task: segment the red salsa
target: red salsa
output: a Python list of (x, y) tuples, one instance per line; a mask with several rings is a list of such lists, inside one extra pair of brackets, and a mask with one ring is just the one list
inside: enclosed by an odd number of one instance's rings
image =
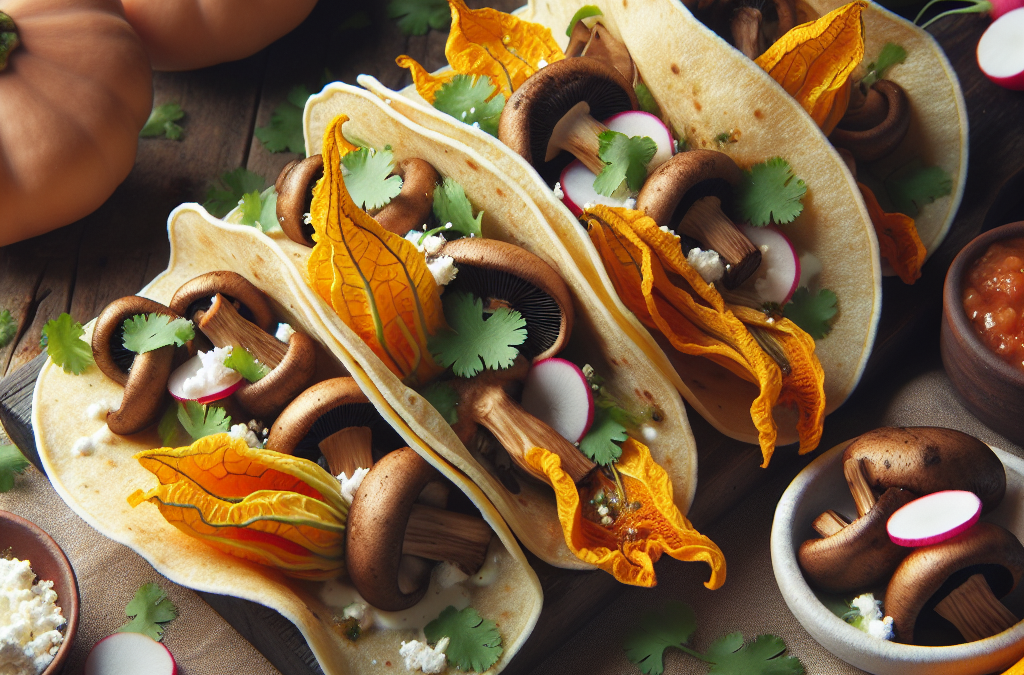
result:
[(965, 312), (983, 343), (1003, 359), (1024, 372), (1024, 238), (1002, 240), (991, 244), (982, 256), (974, 262), (965, 275), (962, 301)]

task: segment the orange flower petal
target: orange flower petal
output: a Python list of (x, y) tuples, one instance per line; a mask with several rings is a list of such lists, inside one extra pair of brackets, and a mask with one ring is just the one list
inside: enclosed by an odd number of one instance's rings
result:
[(871, 190), (865, 184), (858, 183), (878, 239), (881, 256), (886, 259), (905, 284), (913, 284), (921, 275), (921, 270), (927, 251), (920, 238), (913, 218), (901, 213), (886, 213)]
[(396, 64), (400, 67), (409, 69), (418, 94), (429, 103), (433, 104), (438, 90), (458, 73), (454, 71), (446, 71), (436, 76), (429, 72), (412, 57), (402, 55), (396, 58)]

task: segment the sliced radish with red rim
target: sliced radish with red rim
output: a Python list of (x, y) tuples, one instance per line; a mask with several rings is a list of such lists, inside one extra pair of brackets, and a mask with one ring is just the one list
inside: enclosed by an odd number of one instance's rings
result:
[(594, 419), (594, 402), (590, 385), (581, 369), (569, 361), (557, 357), (541, 360), (535, 363), (527, 375), (522, 396), (522, 406), (526, 411), (547, 424), (572, 443), (577, 443), (585, 436)]
[(187, 361), (172, 372), (168, 380), (167, 387), (172, 397), (179, 401), (186, 401), (191, 400), (204, 404), (223, 399), (231, 395), (244, 384), (242, 375), (237, 372), (232, 376), (218, 383), (210, 385), (196, 395), (185, 394), (185, 382), (196, 375), (202, 369), (203, 364), (198, 354)]
[(931, 545), (950, 539), (967, 530), (979, 520), (982, 508), (981, 499), (973, 492), (958, 490), (947, 490), (930, 494), (910, 502), (899, 509), (887, 521), (887, 530), (892, 541), (900, 546), (917, 547)]
[(601, 204), (616, 207), (624, 206), (626, 200), (602, 195), (596, 192), (594, 188), (595, 174), (578, 160), (574, 160), (563, 170), (559, 180), (563, 194), (562, 201), (576, 217), (581, 215), (585, 206)]
[(112, 634), (99, 641), (90, 652), (84, 665), (84, 675), (176, 675), (177, 667), (172, 655), (164, 645), (143, 634), (130, 632)]
[(1005, 88), (1015, 90), (1024, 90), (1024, 7), (1007, 12), (995, 20), (986, 30), (978, 42), (976, 54), (980, 69), (991, 81)]
[(750, 241), (761, 250), (762, 257), (759, 269), (753, 276), (754, 281), (746, 284), (753, 284), (753, 289), (762, 301), (775, 303), (781, 306), (788, 302), (798, 286), (801, 275), (801, 267), (799, 257), (792, 243), (781, 230), (772, 225), (758, 227), (742, 224), (740, 228)]

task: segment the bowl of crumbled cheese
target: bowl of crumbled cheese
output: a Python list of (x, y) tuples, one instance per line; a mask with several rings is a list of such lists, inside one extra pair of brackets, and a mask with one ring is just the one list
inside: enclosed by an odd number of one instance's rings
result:
[(61, 672), (77, 630), (79, 614), (79, 600), (77, 583), (72, 566), (56, 542), (38, 526), (12, 513), (0, 510), (0, 672), (13, 675), (56, 675)]

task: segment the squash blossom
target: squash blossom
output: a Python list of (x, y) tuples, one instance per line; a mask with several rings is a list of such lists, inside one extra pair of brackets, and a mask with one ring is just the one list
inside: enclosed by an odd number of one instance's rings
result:
[(133, 508), (145, 501), (154, 503), (168, 522), (183, 532), (231, 555), (282, 570), (287, 576), (315, 580), (333, 579), (344, 572), (344, 537), (349, 505), (342, 496), (338, 481), (318, 465), (307, 460), (267, 450), (249, 448), (245, 442), (224, 433), (203, 437), (188, 447), (152, 449), (138, 453), (134, 457), (159, 480), (159, 486), (147, 492), (139, 489), (127, 498)]

